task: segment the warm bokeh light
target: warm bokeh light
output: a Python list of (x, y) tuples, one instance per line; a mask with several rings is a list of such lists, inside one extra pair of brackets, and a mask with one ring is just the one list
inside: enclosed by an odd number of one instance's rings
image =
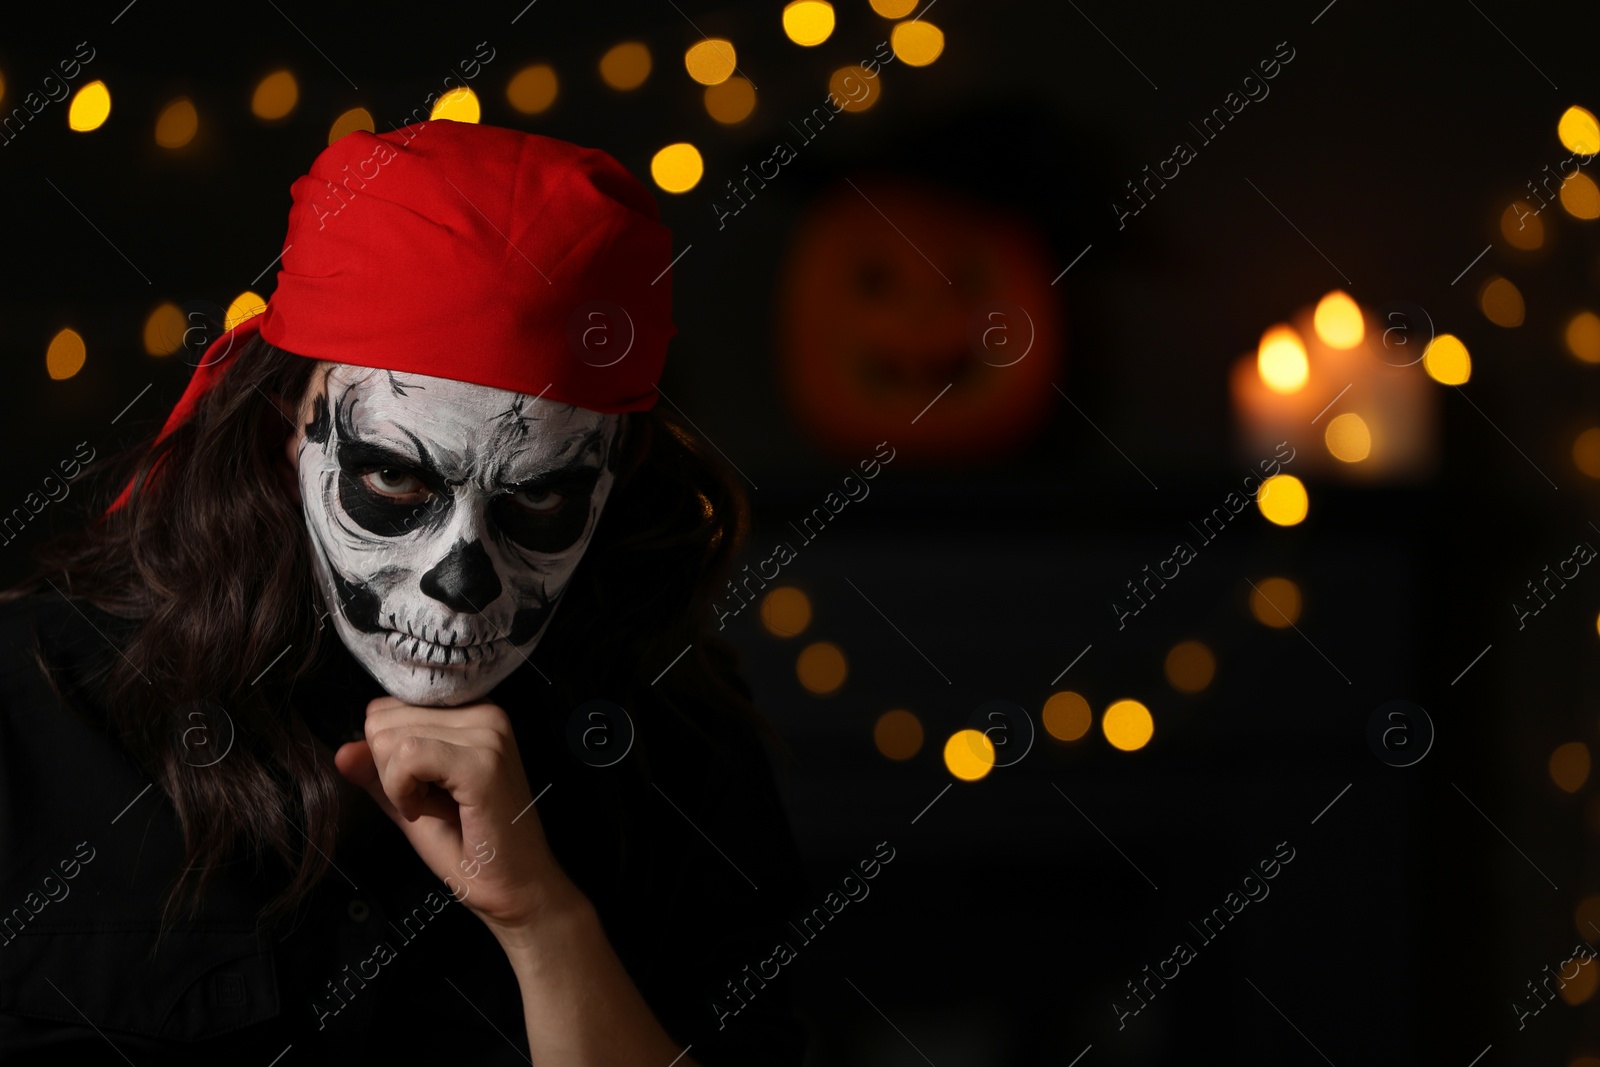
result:
[(663, 147), (652, 158), (650, 166), (652, 177), (660, 188), (667, 192), (680, 193), (690, 190), (699, 182), (704, 172), (703, 160), (695, 146), (685, 141)]
[(1364, 320), (1362, 310), (1354, 300), (1342, 291), (1334, 290), (1325, 295), (1316, 306), (1313, 319), (1314, 329), (1320, 340), (1329, 347), (1342, 350), (1352, 348), (1361, 343), (1364, 336)]
[(887, 758), (898, 761), (911, 760), (920, 750), (924, 741), (924, 730), (918, 717), (908, 710), (895, 709), (886, 712), (879, 717), (874, 727), (874, 743), (878, 751)]
[(449, 90), (436, 99), (431, 109), (430, 118), (438, 120), (450, 120), (467, 123), (478, 123), (481, 117), (481, 104), (475, 93), (469, 87), (461, 86)]
[(1203, 642), (1187, 640), (1174, 645), (1165, 658), (1164, 671), (1168, 683), (1176, 690), (1186, 693), (1198, 693), (1208, 687), (1214, 676), (1216, 665), (1215, 656)]
[(1135, 751), (1145, 746), (1153, 736), (1153, 718), (1145, 705), (1136, 700), (1124, 699), (1115, 702), (1108, 707), (1102, 717), (1102, 730), (1109, 744), (1123, 751)]
[[(1580, 964), (1576, 961), (1571, 965), (1577, 967), (1577, 973), (1569, 978), (1565, 967), (1558, 971), (1558, 976), (1565, 983), (1558, 988), (1559, 995), (1568, 1005), (1577, 1006), (1587, 1001), (1593, 996), (1600, 981), (1600, 967), (1592, 961)], [(1591, 1057), (1581, 1057), (1596, 1063), (1600, 1063)]]
[(1292, 394), (1304, 388), (1309, 376), (1309, 365), (1305, 348), (1298, 333), (1290, 326), (1280, 324), (1265, 331), (1258, 346), (1257, 369), (1262, 381), (1269, 389), (1280, 394)]
[(796, 672), (801, 685), (809, 692), (819, 696), (832, 694), (842, 686), (848, 673), (846, 659), (841, 649), (831, 642), (815, 642), (801, 651), (796, 662)]
[(1501, 216), (1500, 229), (1505, 240), (1514, 247), (1525, 250), (1537, 249), (1542, 245), (1544, 238), (1543, 222), (1526, 201), (1518, 200), (1509, 205)]
[(1600, 151), (1600, 123), (1597, 123), (1596, 116), (1583, 107), (1575, 105), (1567, 109), (1558, 121), (1558, 136), (1564, 146), (1575, 153), (1593, 155)]
[(899, 19), (911, 14), (916, 6), (917, 0), (870, 0), (871, 8), (882, 17), (893, 19)]
[(285, 69), (267, 75), (257, 85), (252, 95), (251, 108), (253, 115), (264, 120), (277, 120), (285, 117), (294, 109), (298, 101), (299, 92), (297, 83), (292, 73)]
[(348, 110), (341, 114), (330, 127), (327, 144), (332, 144), (347, 134), (360, 130), (368, 132), (375, 132), (375, 122), (370, 112), (365, 107), (357, 107)]
[(111, 108), (111, 94), (103, 81), (96, 80), (81, 87), (72, 97), (68, 111), (68, 124), (73, 131), (86, 132), (97, 129), (108, 119)]
[(943, 32), (936, 26), (924, 20), (898, 23), (891, 32), (890, 43), (896, 57), (910, 66), (920, 67), (933, 63), (943, 51), (945, 40)]
[(708, 86), (704, 91), (704, 105), (709, 115), (718, 122), (725, 124), (736, 124), (749, 117), (755, 108), (756, 96), (754, 88), (746, 78), (736, 76), (716, 85)]
[(1579, 434), (1574, 441), (1572, 448), (1572, 455), (1575, 466), (1584, 474), (1592, 478), (1600, 479), (1600, 428), (1590, 428)]
[(785, 638), (798, 635), (806, 629), (812, 618), (812, 607), (809, 599), (803, 591), (793, 586), (781, 586), (771, 590), (763, 597), (760, 607), (760, 619), (765, 629), (774, 636)]
[(652, 58), (648, 47), (641, 42), (629, 41), (614, 46), (603, 55), (598, 66), (602, 79), (611, 88), (624, 91), (636, 88), (647, 79), (652, 69)]
[(1564, 339), (1569, 352), (1576, 358), (1587, 363), (1600, 363), (1600, 315), (1586, 310), (1577, 313), (1568, 321), (1564, 333)]
[(1574, 923), (1581, 936), (1587, 939), (1591, 936), (1600, 932), (1600, 894), (1587, 896), (1576, 906), (1574, 914)]
[(737, 61), (736, 51), (731, 41), (720, 38), (709, 38), (690, 47), (685, 54), (685, 66), (691, 78), (704, 85), (714, 85), (726, 80), (735, 72)]
[(160, 357), (170, 355), (181, 347), (186, 330), (185, 319), (180, 309), (172, 303), (162, 303), (152, 311), (147, 318), (142, 331), (143, 348), (150, 355)]
[(55, 335), (49, 344), (46, 357), (47, 372), (52, 379), (61, 380), (71, 378), (80, 371), (86, 361), (86, 347), (82, 338), (76, 331), (70, 328), (64, 328)]
[[(516, 73), (508, 83), (506, 89), (507, 102), (521, 114), (538, 114), (547, 110), (554, 102), (558, 93), (558, 81), (554, 68), (547, 64), (533, 64), (524, 67)], [(648, 74), (648, 52), (645, 52), (644, 70)], [(602, 72), (606, 69), (602, 59)]]
[(835, 28), (835, 14), (832, 5), (824, 0), (793, 0), (783, 8), (782, 21), (784, 31), (790, 40), (802, 46), (814, 46), (827, 40)]
[(1062, 741), (1076, 741), (1085, 735), (1092, 726), (1092, 712), (1086, 699), (1076, 692), (1062, 691), (1054, 694), (1047, 699), (1042, 710), (1042, 719), (1046, 730), (1052, 737)]
[(265, 300), (253, 291), (246, 290), (238, 295), (230, 304), (225, 313), (223, 329), (228, 330), (265, 310)]
[(158, 145), (167, 148), (179, 148), (189, 143), (198, 132), (198, 116), (195, 106), (187, 97), (180, 97), (167, 105), (158, 116), (154, 137)]
[(1590, 775), (1591, 759), (1587, 745), (1579, 740), (1559, 745), (1549, 756), (1549, 774), (1555, 785), (1566, 793), (1575, 793), (1584, 785)]
[(829, 90), (845, 112), (862, 112), (874, 106), (881, 94), (881, 77), (872, 77), (861, 65), (851, 65), (836, 69), (829, 77)]
[(981, 731), (974, 729), (964, 729), (952, 735), (946, 742), (943, 753), (945, 764), (952, 775), (964, 781), (976, 781), (987, 775), (995, 764), (995, 750), (992, 741)]
[(1309, 503), (1307, 492), (1302, 482), (1294, 475), (1278, 474), (1264, 481), (1257, 493), (1256, 502), (1262, 515), (1270, 521), (1281, 526), (1295, 526), (1307, 516)]
[(1485, 317), (1497, 325), (1508, 328), (1520, 327), (1525, 317), (1525, 307), (1522, 295), (1516, 286), (1505, 277), (1494, 276), (1484, 285), (1479, 294), (1479, 306)]
[(1289, 579), (1281, 577), (1270, 577), (1254, 583), (1250, 600), (1250, 609), (1256, 620), (1270, 627), (1282, 629), (1289, 627), (1299, 620), (1302, 608), (1301, 591), (1296, 583)]
[(1432, 340), (1425, 351), (1422, 362), (1426, 373), (1436, 381), (1446, 385), (1459, 385), (1469, 381), (1471, 373), (1471, 359), (1466, 346), (1452, 334), (1440, 334)]
[(1372, 441), (1370, 429), (1361, 416), (1355, 413), (1343, 413), (1329, 422), (1324, 435), (1326, 446), (1330, 454), (1342, 462), (1355, 463), (1365, 460), (1371, 453)]
[(1560, 200), (1564, 209), (1575, 218), (1587, 220), (1600, 217), (1600, 189), (1591, 178), (1581, 173), (1574, 173), (1562, 182), (1559, 192)]

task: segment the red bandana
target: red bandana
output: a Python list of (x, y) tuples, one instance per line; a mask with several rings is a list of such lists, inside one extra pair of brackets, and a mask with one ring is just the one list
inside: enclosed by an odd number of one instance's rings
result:
[(262, 313), (239, 324), (211, 344), (159, 436), (181, 424), (257, 330), (272, 345), (308, 358), (429, 375), (519, 392), (606, 413), (651, 409), (668, 342), (676, 331), (670, 316), (671, 239), (649, 191), (608, 154), (547, 137), (478, 124), (431, 120), (382, 134), (354, 131), (329, 146), (291, 187), (292, 203), (276, 289)]

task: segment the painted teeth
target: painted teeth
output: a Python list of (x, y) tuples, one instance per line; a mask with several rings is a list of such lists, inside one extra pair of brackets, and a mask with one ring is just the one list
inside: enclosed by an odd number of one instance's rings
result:
[(448, 641), (439, 641), (443, 628), (435, 630), (431, 639), (425, 625), (406, 623), (403, 629), (396, 623), (396, 616), (392, 614), (390, 632), (385, 639), (388, 647), (398, 655), (405, 647), (405, 641), (411, 640), (408, 658), (415, 660), (420, 656), (425, 663), (437, 662), (443, 665), (470, 664), (483, 660), (487, 655), (489, 642), (469, 645), (457, 643), (458, 631), (449, 631)]

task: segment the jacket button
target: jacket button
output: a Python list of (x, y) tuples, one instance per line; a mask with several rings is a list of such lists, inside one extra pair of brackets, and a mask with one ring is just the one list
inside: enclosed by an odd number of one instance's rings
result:
[(350, 919), (357, 922), (363, 922), (369, 917), (370, 910), (366, 902), (360, 899), (353, 899), (348, 903), (347, 912)]

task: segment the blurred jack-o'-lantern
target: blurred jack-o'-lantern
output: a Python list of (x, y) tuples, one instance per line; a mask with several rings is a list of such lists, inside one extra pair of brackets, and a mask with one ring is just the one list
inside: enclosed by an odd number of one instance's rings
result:
[(887, 439), (905, 457), (934, 464), (995, 459), (1016, 450), (1049, 415), (1055, 398), (1051, 385), (1061, 366), (1061, 310), (1051, 282), (1051, 255), (1021, 216), (938, 188), (897, 179), (849, 183), (819, 200), (801, 224), (790, 252), (780, 300), (782, 379), (791, 409), (807, 434), (826, 451), (850, 460)]

